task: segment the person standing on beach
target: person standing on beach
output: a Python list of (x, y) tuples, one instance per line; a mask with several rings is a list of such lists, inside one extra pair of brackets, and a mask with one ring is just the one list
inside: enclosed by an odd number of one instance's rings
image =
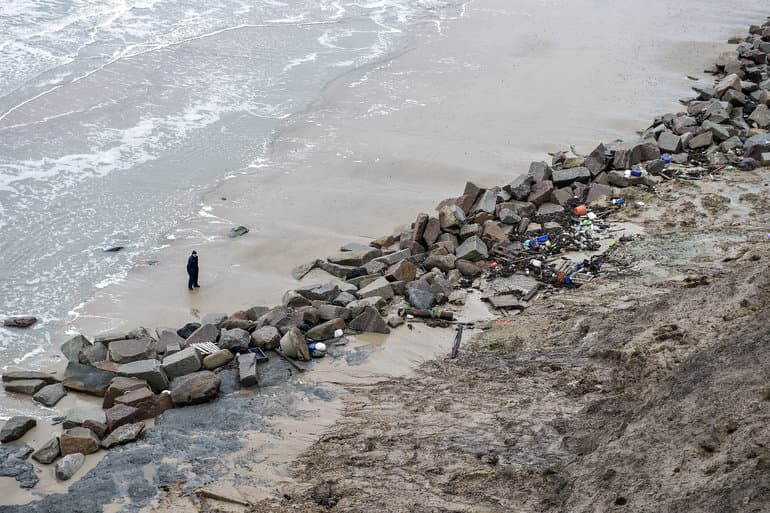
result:
[(199, 269), (197, 252), (193, 250), (187, 262), (187, 272), (189, 277), (188, 282), (188, 286), (189, 290), (193, 290), (193, 288), (199, 288), (198, 279)]

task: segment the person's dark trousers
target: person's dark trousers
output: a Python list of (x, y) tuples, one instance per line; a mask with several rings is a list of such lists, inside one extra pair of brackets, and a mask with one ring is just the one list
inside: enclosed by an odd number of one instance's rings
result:
[(198, 277), (197, 273), (188, 273), (189, 277), (188, 282), (188, 287), (189, 289), (193, 289), (195, 287), (199, 287), (198, 283)]

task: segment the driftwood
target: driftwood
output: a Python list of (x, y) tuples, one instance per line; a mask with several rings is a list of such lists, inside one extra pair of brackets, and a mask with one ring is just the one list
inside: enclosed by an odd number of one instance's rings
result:
[(251, 503), (245, 500), (234, 497), (209, 489), (200, 488), (200, 489), (195, 490), (196, 495), (206, 498), (227, 502), (237, 504), (244, 506), (251, 506)]
[(304, 372), (307, 370), (306, 369), (298, 364), (290, 358), (283, 353), (279, 348), (277, 348), (273, 350), (276, 353), (282, 358), (289, 363), (289, 364), (300, 372)]
[(454, 321), (454, 314), (450, 311), (437, 311), (433, 309), (419, 309), (407, 307), (399, 310), (399, 315), (402, 316), (411, 315), (417, 318), (434, 319), (449, 321)]
[(455, 359), (458, 355), (459, 349), (462, 337), (463, 331), (463, 325), (459, 324), (457, 328), (456, 336), (455, 337), (450, 358)]

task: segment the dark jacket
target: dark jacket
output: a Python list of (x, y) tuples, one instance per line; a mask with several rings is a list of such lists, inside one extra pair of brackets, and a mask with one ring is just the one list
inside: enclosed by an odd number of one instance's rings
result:
[(197, 274), (199, 270), (198, 265), (198, 259), (197, 255), (191, 255), (188, 259), (187, 266), (187, 270), (188, 274)]

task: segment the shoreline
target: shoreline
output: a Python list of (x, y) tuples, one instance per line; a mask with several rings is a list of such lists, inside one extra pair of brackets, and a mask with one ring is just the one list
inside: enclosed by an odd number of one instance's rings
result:
[[(207, 302), (193, 305), (191, 308), (198, 308), (203, 313), (208, 312), (212, 312), (217, 310), (221, 310), (224, 308), (212, 309), (205, 310), (205, 304), (212, 304), (216, 303), (220, 305), (224, 303), (217, 303), (217, 301), (221, 301), (221, 297), (216, 297), (214, 298), (207, 298)], [(215, 198), (218, 194), (222, 194), (221, 190), (228, 190), (228, 197), (228, 201), (230, 201), (229, 197), (233, 197), (229, 192), (231, 190), (226, 187), (229, 183), (225, 182), (218, 187), (214, 190), (209, 192), (206, 196), (210, 198)], [(238, 255), (227, 262), (230, 266), (242, 265), (239, 263), (243, 261), (244, 256), (248, 257), (248, 252), (246, 255), (242, 254)], [(333, 247), (339, 246), (339, 242), (333, 242), (330, 240), (321, 247), (324, 248), (328, 248), (327, 253), (331, 253)], [(149, 288), (152, 278), (146, 278), (144, 282), (137, 284), (141, 288)], [(160, 317), (146, 316), (142, 317), (141, 312), (136, 310), (132, 311), (132, 315), (146, 319), (149, 317), (149, 319), (155, 319)], [(280, 283), (281, 284), (292, 281), (285, 278), (279, 277), (276, 281), (274, 286), (278, 287)], [(237, 193), (237, 189), (241, 187), (241, 184), (231, 186), (236, 190), (232, 191), (236, 198), (239, 199)], [(162, 324), (155, 323), (153, 322), (145, 321), (142, 323), (146, 325), (157, 326), (161, 326)], [(223, 309), (225, 310), (232, 311), (236, 309), (242, 305), (236, 305), (233, 307)], [(288, 265), (288, 263), (284, 261), (276, 265), (276, 267), (282, 268), (282, 266)], [(389, 224), (392, 229), (392, 223), (390, 219), (384, 220), (383, 218), (382, 224), (390, 223)], [(128, 322), (124, 317), (121, 321), (125, 324), (132, 325), (130, 319)], [(161, 312), (153, 315), (161, 316), (166, 315), (166, 312)], [(249, 249), (253, 252), (258, 249), (258, 244), (256, 248), (252, 247)], [(303, 229), (301, 227), (298, 232), (302, 233)], [(349, 241), (351, 237), (346, 237), (345, 240)], [(446, 195), (451, 197), (451, 193)], [(331, 233), (336, 235), (336, 231)], [(251, 305), (255, 304), (252, 300)], [(291, 287), (284, 287), (284, 291), (285, 289)], [(149, 304), (150, 308), (155, 308), (150, 305)], [(447, 190), (451, 187), (447, 186)], [(397, 186), (394, 190), (398, 190)], [(428, 355), (432, 357), (436, 355)], [(389, 162), (384, 165), (389, 165)], [(434, 197), (432, 201), (436, 199)], [(225, 238), (225, 244), (227, 241)], [(339, 239), (333, 239), (336, 241)], [(260, 280), (254, 280), (258, 282)], [(356, 211), (355, 207), (353, 210)], [(313, 242), (311, 240), (311, 245)], [(288, 272), (285, 273), (288, 275)], [(136, 276), (135, 279), (136, 282)]]

